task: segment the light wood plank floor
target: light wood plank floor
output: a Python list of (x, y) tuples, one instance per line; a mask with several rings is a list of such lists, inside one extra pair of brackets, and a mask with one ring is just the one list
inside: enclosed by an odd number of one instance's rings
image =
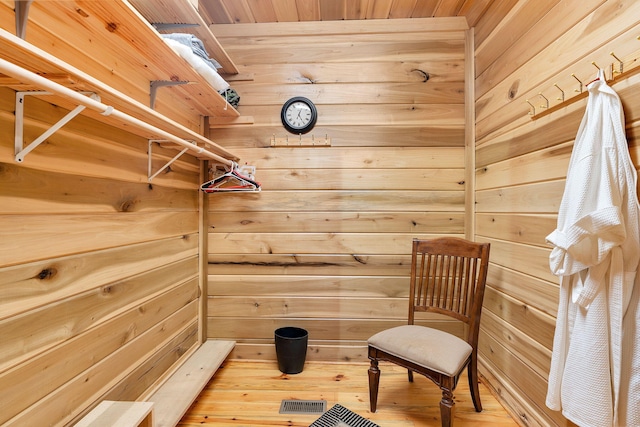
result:
[[(308, 426), (320, 415), (302, 415), (278, 414), (282, 399), (327, 400), (327, 410), (337, 403), (384, 427), (440, 427), (439, 403), (441, 396), (440, 390), (430, 381), (419, 375), (415, 375), (414, 383), (408, 383), (406, 370), (391, 364), (381, 363), (381, 377), (377, 412), (372, 414), (369, 410), (367, 363), (334, 364), (314, 362), (307, 362), (302, 373), (294, 375), (281, 374), (275, 362), (226, 361), (178, 425), (184, 427), (213, 425), (218, 426)], [(482, 383), (480, 388), (483, 412), (475, 413), (469, 392), (466, 373), (464, 372), (456, 391), (455, 427), (514, 427), (519, 426), (506, 412)]]

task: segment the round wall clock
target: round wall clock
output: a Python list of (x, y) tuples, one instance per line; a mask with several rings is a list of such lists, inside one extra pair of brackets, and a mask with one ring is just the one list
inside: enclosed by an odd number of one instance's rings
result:
[(317, 120), (318, 113), (316, 108), (312, 101), (304, 97), (293, 97), (284, 103), (281, 112), (281, 118), (283, 126), (290, 132), (296, 134), (304, 134), (310, 131), (314, 127)]

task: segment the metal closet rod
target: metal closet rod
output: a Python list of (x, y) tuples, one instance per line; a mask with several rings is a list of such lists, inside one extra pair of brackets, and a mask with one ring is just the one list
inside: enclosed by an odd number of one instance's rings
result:
[(8, 61), (0, 57), (0, 72), (17, 79), (25, 83), (29, 83), (58, 95), (72, 100), (76, 103), (98, 112), (105, 116), (112, 116), (122, 120), (136, 127), (147, 131), (155, 135), (160, 139), (165, 139), (178, 144), (198, 154), (228, 166), (235, 164), (232, 160), (222, 157), (194, 144), (127, 114), (120, 111), (111, 106), (105, 104), (43, 77)]

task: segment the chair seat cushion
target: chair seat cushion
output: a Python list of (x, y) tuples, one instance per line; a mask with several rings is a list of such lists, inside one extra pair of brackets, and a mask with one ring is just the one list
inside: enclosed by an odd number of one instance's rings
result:
[(472, 347), (465, 341), (451, 334), (436, 329), (415, 325), (404, 325), (385, 330), (374, 335), (368, 341), (369, 345), (378, 349), (416, 364), (450, 376), (459, 374), (472, 351)]

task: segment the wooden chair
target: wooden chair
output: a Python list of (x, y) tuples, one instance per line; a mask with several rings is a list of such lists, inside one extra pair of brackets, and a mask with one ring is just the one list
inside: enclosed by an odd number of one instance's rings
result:
[[(462, 370), (467, 366), (470, 389), (475, 410), (482, 411), (478, 385), (477, 366), (477, 347), (480, 321), (489, 257), (490, 245), (471, 242), (460, 238), (441, 238), (432, 240), (413, 240), (408, 324), (379, 332), (368, 340), (368, 356), (372, 364), (368, 370), (371, 412), (376, 412), (380, 372), (378, 365), (379, 360), (388, 361), (408, 369), (409, 381), (413, 383), (413, 372), (426, 376), (442, 389), (442, 399), (440, 403), (442, 427), (452, 426), (454, 404), (453, 393)], [(465, 330), (464, 339), (439, 330), (414, 324), (415, 312), (429, 312), (443, 314), (464, 322)]]

